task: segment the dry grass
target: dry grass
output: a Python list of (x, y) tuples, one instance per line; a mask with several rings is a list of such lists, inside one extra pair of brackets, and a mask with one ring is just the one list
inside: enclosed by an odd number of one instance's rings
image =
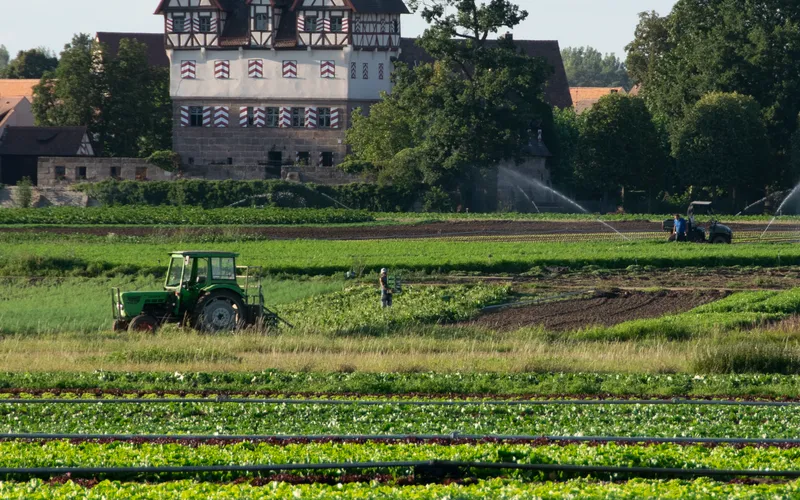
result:
[(10, 371), (90, 371), (94, 370), (169, 371), (179, 370), (202, 371), (255, 371), (269, 369), (300, 371), (366, 371), (370, 372), (455, 371), (484, 371), (507, 372), (536, 371), (667, 372), (687, 371), (698, 347), (693, 343), (667, 342), (577, 343), (548, 342), (534, 336), (507, 335), (443, 338), (439, 335), (400, 335), (387, 338), (357, 337), (338, 338), (309, 334), (268, 335), (247, 333), (238, 335), (212, 336), (177, 330), (153, 335), (67, 334), (33, 337), (7, 337), (0, 342), (0, 369)]

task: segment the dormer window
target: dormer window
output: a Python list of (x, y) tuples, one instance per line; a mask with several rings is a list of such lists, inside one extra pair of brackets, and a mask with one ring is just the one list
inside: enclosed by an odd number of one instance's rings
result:
[(181, 33), (185, 31), (185, 15), (172, 15), (172, 31), (176, 33)]
[(317, 23), (317, 16), (306, 16), (305, 18), (304, 31), (308, 32), (312, 32), (316, 31)]
[(201, 16), (199, 19), (199, 31), (203, 33), (207, 33), (211, 32), (211, 17), (209, 16)]
[(343, 18), (340, 16), (332, 16), (330, 19), (330, 28), (331, 32), (343, 32)]
[(260, 13), (255, 15), (255, 31), (268, 31), (268, 15), (265, 13)]

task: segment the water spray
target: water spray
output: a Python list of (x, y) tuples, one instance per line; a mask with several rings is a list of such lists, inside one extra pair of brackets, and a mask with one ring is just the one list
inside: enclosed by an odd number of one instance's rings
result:
[(536, 209), (537, 213), (541, 213), (541, 212), (536, 204), (531, 197), (529, 197), (527, 193), (520, 187), (518, 186), (517, 188), (534, 207)]
[(797, 184), (792, 190), (783, 200), (776, 211), (776, 214), (771, 220), (762, 234), (760, 238), (762, 240), (764, 236), (774, 222), (781, 213), (784, 206), (800, 188), (800, 184)]
[[(591, 214), (589, 211), (575, 201), (571, 199), (559, 192), (535, 179), (525, 177), (519, 173), (504, 167), (500, 167), (501, 171), (521, 182), (532, 184), (549, 192), (564, 201), (572, 205), (581, 211), (586, 214)], [(625, 240), (629, 240), (629, 238), (615, 228), (599, 218), (596, 221), (613, 231)]]

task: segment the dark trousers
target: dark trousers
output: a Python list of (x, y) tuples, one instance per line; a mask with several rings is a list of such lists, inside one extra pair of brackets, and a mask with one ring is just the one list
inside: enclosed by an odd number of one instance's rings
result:
[(390, 293), (386, 291), (382, 291), (381, 294), (381, 301), (382, 307), (392, 307), (392, 293)]
[(685, 233), (677, 233), (676, 235), (676, 239), (675, 241), (679, 242), (683, 242), (687, 241), (687, 238)]

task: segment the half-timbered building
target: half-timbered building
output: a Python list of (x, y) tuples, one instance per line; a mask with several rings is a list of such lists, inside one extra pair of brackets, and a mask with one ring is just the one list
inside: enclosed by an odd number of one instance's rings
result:
[(344, 131), (353, 109), (379, 101), (381, 92), (390, 91), (392, 62), (400, 54), (401, 16), (409, 12), (402, 0), (161, 0), (155, 12), (164, 17), (165, 45), (171, 68), (171, 93), (174, 109), (174, 148), (188, 165), (200, 171), (223, 165), (262, 165), (279, 169), (281, 165), (305, 164), (310, 166), (329, 167), (341, 161), (345, 154)]

